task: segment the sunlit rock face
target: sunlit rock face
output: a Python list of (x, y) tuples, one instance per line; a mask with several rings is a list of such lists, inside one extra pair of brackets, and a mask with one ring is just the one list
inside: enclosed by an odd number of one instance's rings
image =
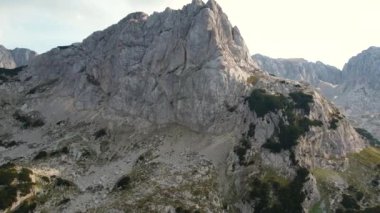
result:
[(4, 46), (0, 45), (0, 68), (4, 68), (11, 69), (18, 67), (27, 65), (31, 59), (32, 60), (37, 54), (37, 53), (31, 50), (23, 48), (16, 48), (12, 50), (6, 49)]
[(380, 86), (376, 79), (379, 79), (380, 75), (380, 47), (370, 47), (370, 48), (351, 58), (345, 65), (343, 69), (344, 82), (338, 89), (338, 94), (335, 102), (345, 110), (360, 127), (367, 129), (379, 138), (380, 138), (380, 123), (378, 122), (380, 98)]
[[(368, 149), (368, 142), (358, 134), (339, 110), (313, 89), (305, 84), (270, 76), (261, 70), (251, 58), (238, 29), (231, 25), (219, 5), (212, 0), (206, 3), (195, 1), (179, 10), (169, 10), (149, 16), (143, 13), (133, 13), (107, 29), (92, 34), (81, 43), (58, 47), (37, 57), (17, 76), (18, 80), (5, 82), (0, 85), (1, 111), (0, 136), (0, 163), (11, 162), (31, 169), (41, 192), (28, 198), (28, 207), (37, 211), (60, 212), (110, 212), (248, 212), (281, 209), (291, 212), (304, 212), (321, 203), (323, 208), (340, 209), (339, 201), (330, 205), (330, 199), (341, 199), (349, 184), (347, 180), (337, 174), (341, 183), (336, 193), (323, 197), (318, 184), (320, 180), (314, 171), (321, 169), (339, 172), (351, 169), (350, 156)], [(366, 195), (368, 202), (362, 208), (375, 205), (374, 198)], [(266, 196), (261, 190), (274, 194), (272, 198)], [(289, 201), (289, 193), (296, 195)]]

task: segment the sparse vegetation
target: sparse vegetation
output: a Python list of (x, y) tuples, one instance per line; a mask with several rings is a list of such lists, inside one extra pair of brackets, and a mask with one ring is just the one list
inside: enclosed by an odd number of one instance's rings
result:
[(33, 173), (32, 171), (26, 168), (21, 168), (19, 171), (14, 164), (7, 163), (1, 166), (0, 169), (0, 210), (4, 210), (10, 207), (13, 203), (17, 201), (17, 197), (18, 191), (22, 197), (26, 195), (32, 190), (33, 185), (32, 181), (30, 177)]
[(191, 210), (185, 209), (182, 207), (177, 207), (176, 206), (175, 213), (192, 213), (192, 211)]
[(48, 157), (48, 153), (45, 151), (41, 151), (32, 159), (35, 160), (39, 160), (44, 159)]
[(333, 119), (330, 121), (330, 129), (335, 129), (333, 130), (337, 129), (338, 125), (336, 124), (340, 121), (339, 120), (335, 118), (331, 118)]
[(304, 192), (302, 191), (303, 185), (307, 180), (309, 173), (307, 169), (301, 168), (297, 170), (297, 174), (295, 178), (287, 185), (280, 182), (276, 181), (276, 179), (271, 179), (263, 180), (255, 177), (250, 185), (251, 190), (249, 193), (249, 200), (254, 201), (254, 212), (287, 212), (292, 213), (303, 212), (303, 209), (301, 205), (306, 196)]
[(99, 86), (100, 84), (100, 83), (93, 75), (87, 74), (86, 73), (86, 77), (87, 81), (95, 86)]
[(131, 183), (131, 178), (127, 175), (123, 177), (118, 180), (115, 185), (114, 189), (117, 190), (124, 190), (129, 188)]
[(248, 137), (254, 137), (255, 133), (255, 130), (256, 126), (252, 123), (250, 123), (248, 133), (247, 132)]
[(356, 210), (360, 209), (360, 207), (357, 202), (356, 199), (351, 196), (352, 195), (343, 194), (341, 203), (344, 208), (352, 210)]
[(370, 147), (358, 153), (353, 153), (349, 155), (349, 167), (344, 171), (337, 171), (319, 168), (312, 171), (317, 180), (319, 189), (322, 194), (322, 199), (326, 209), (332, 208), (330, 202), (331, 198), (335, 196), (336, 191), (336, 187), (335, 183), (344, 181), (350, 186), (344, 190), (341, 202), (336, 212), (370, 212), (377, 208), (378, 202), (378, 188), (372, 187), (371, 182), (379, 177), (378, 175), (380, 170), (376, 168), (380, 163), (380, 151), (378, 148)]
[(106, 129), (103, 128), (97, 131), (93, 134), (95, 138), (95, 140), (96, 140), (102, 137), (107, 135), (107, 133)]
[(263, 143), (263, 148), (266, 148), (270, 150), (275, 153), (281, 152), (283, 150), (290, 150), (293, 146), (297, 145), (298, 138), (310, 130), (310, 126), (321, 126), (322, 124), (320, 121), (310, 120), (307, 118), (300, 118), (292, 114), (288, 117), (288, 125), (285, 125), (283, 121), (281, 121), (276, 131), (271, 138), (270, 137), (264, 145)]
[(13, 114), (13, 118), (18, 121), (22, 123), (22, 128), (29, 128), (40, 127), (44, 125), (45, 123), (40, 113), (36, 111), (34, 111), (27, 113), (18, 110)]
[[(295, 114), (295, 109), (302, 109), (306, 115), (310, 113), (310, 108), (309, 104), (313, 102), (313, 96), (299, 92), (290, 93), (289, 96), (291, 97), (292, 101), (282, 95), (277, 95), (267, 94), (265, 90), (257, 89), (252, 91), (251, 95), (247, 98), (250, 110), (256, 112), (258, 117), (262, 117), (269, 112), (281, 111), (285, 114), (285, 119), (281, 120), (271, 138), (270, 137), (262, 147), (268, 149), (275, 153), (281, 152), (283, 150), (291, 150), (291, 148), (297, 144), (298, 138), (310, 130), (310, 126), (322, 126), (323, 122), (316, 120), (311, 120), (299, 114)], [(244, 146), (235, 148), (235, 153), (244, 154), (243, 150)], [(291, 152), (292, 161), (295, 162), (295, 154)], [(248, 135), (251, 136), (252, 132)]]
[(73, 46), (74, 45), (68, 45), (64, 46), (58, 46), (57, 48), (60, 50), (64, 50), (69, 48)]
[(38, 152), (38, 154), (32, 159), (35, 160), (40, 160), (45, 159), (49, 157), (55, 157), (65, 154), (69, 154), (69, 148), (65, 146), (66, 147), (63, 147), (57, 150), (51, 152), (43, 151), (45, 150)]
[(18, 146), (24, 143), (26, 142), (20, 141), (13, 141), (15, 140), (9, 141), (4, 141), (0, 140), (0, 147), (9, 148), (16, 146)]
[(71, 199), (69, 198), (64, 198), (64, 199), (59, 202), (58, 202), (57, 206), (59, 206), (67, 204), (69, 202), (70, 202)]
[(339, 121), (344, 118), (338, 113), (340, 112), (337, 112), (332, 115), (332, 119), (330, 121), (330, 129), (334, 129), (333, 130), (337, 129)]
[(51, 152), (49, 155), (51, 157), (59, 156), (60, 155), (65, 154), (69, 154), (69, 148), (67, 147), (62, 147), (62, 148)]
[(266, 90), (259, 89), (255, 89), (257, 90), (253, 90), (251, 94), (247, 99), (249, 106), (250, 110), (256, 112), (256, 113), (258, 117), (262, 117), (266, 114), (270, 112), (274, 112), (278, 110), (284, 109), (288, 104), (289, 103), (287, 99), (282, 95), (274, 95), (268, 94), (264, 91)]
[(234, 147), (234, 153), (238, 156), (239, 160), (239, 164), (242, 165), (246, 165), (245, 159), (245, 155), (247, 151), (247, 150), (251, 148), (251, 146), (247, 138), (242, 138), (239, 142), (239, 144), (238, 145)]
[(295, 103), (295, 108), (302, 109), (304, 110), (306, 114), (309, 114), (310, 112), (310, 108), (309, 104), (312, 103), (313, 103), (313, 98), (311, 95), (300, 92), (292, 92), (294, 93), (290, 93), (289, 95)]
[(380, 146), (380, 141), (378, 139), (374, 138), (374, 136), (366, 130), (361, 128), (355, 128), (356, 131), (362, 136), (369, 141), (371, 145), (376, 146)]
[(32, 199), (28, 199), (24, 201), (12, 212), (15, 213), (31, 213), (35, 211), (33, 210), (37, 207), (37, 203)]
[(0, 80), (4, 81), (2, 82), (7, 82), (11, 80), (27, 67), (28, 66), (22, 66), (12, 69), (0, 68)]
[(247, 83), (253, 85), (254, 85), (259, 81), (259, 77), (257, 76), (253, 76), (253, 75), (247, 78)]
[(47, 91), (49, 88), (51, 86), (58, 82), (58, 78), (54, 79), (52, 79), (38, 85), (29, 90), (27, 94), (29, 95), (37, 93), (41, 93)]
[(75, 184), (71, 181), (61, 178), (58, 177), (57, 179), (56, 177), (55, 186), (60, 187), (75, 187)]
[(224, 102), (226, 108), (229, 112), (233, 112), (237, 110), (236, 109), (238, 108), (238, 105), (229, 105), (227, 101)]

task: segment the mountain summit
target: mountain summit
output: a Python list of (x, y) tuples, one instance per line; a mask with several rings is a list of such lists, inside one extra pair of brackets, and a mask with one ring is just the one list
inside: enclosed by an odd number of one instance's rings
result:
[[(185, 6), (182, 10), (174, 10), (168, 9), (161, 13), (156, 13), (151, 16), (141, 13), (132, 13), (118, 23), (101, 32), (96, 32), (79, 44), (63, 47), (58, 47), (36, 59), (23, 79), (32, 78), (28, 83), (32, 87), (42, 83), (56, 80), (51, 103), (55, 101), (59, 105), (69, 101), (73, 108), (84, 110), (98, 110), (103, 106), (104, 114), (131, 115), (141, 117), (156, 123), (176, 122), (200, 131), (211, 131), (222, 132), (234, 126), (225, 114), (224, 103), (235, 105), (241, 98), (240, 94), (246, 89), (239, 81), (244, 81), (250, 73), (257, 69), (250, 57), (248, 50), (237, 28), (231, 26), (226, 15), (214, 1), (209, 1), (206, 5), (201, 1), (194, 1), (189, 5)], [(57, 101), (56, 97), (65, 96), (69, 93), (71, 98)]]
[[(169, 10), (149, 16), (143, 13), (133, 13), (105, 30), (93, 33), (81, 43), (58, 47), (36, 57), (29, 66), (18, 75), (19, 81), (5, 82), (0, 87), (1, 112), (0, 139), (2, 148), (0, 158), (2, 172), (11, 173), (17, 181), (8, 181), (8, 186), (25, 197), (12, 197), (2, 204), (2, 209), (25, 208), (51, 212), (111, 212), (261, 212), (265, 211), (304, 212), (312, 208), (347, 209), (340, 201), (350, 194), (351, 187), (362, 190), (361, 184), (354, 185), (342, 171), (355, 171), (357, 161), (365, 152), (376, 153), (378, 149), (368, 148), (368, 142), (357, 133), (343, 115), (317, 92), (303, 84), (270, 76), (260, 70), (251, 58), (238, 29), (232, 26), (218, 4), (212, 0), (206, 3), (195, 0), (181, 10)], [(375, 189), (369, 189), (364, 196), (367, 202), (355, 204), (362, 210), (376, 205)], [(361, 178), (366, 184), (375, 178), (372, 162), (365, 161), (362, 168), (369, 171)], [(22, 180), (30, 185), (26, 189), (17, 184)], [(23, 201), (21, 205), (12, 205), (18, 198)], [(325, 191), (325, 187), (337, 187), (335, 191)]]

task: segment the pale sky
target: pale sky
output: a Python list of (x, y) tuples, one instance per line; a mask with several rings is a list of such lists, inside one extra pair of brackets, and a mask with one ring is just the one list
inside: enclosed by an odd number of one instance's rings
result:
[[(233, 25), (238, 26), (252, 54), (258, 53), (277, 58), (304, 58), (310, 61), (320, 61), (341, 68), (348, 59), (371, 46), (380, 46), (380, 0), (217, 0), (229, 18)], [(177, 10), (192, 0), (0, 0), (0, 43), (10, 49), (17, 47), (26, 47), (41, 53), (59, 45), (66, 45), (76, 42), (80, 42), (94, 31), (101, 30), (117, 22), (131, 12), (142, 11), (150, 14), (154, 11), (163, 11), (167, 6)]]

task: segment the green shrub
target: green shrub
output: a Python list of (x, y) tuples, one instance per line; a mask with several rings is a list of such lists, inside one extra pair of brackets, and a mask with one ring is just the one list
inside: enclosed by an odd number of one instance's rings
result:
[(361, 128), (355, 128), (355, 129), (357, 132), (358, 133), (370, 142), (371, 145), (376, 146), (380, 146), (380, 141), (378, 139), (374, 138), (374, 136), (366, 130)]
[(50, 152), (52, 153), (48, 154), (51, 158), (52, 157), (58, 156), (64, 154), (68, 154), (69, 152), (69, 148), (67, 147), (61, 147), (63, 148)]
[(16, 76), (28, 66), (21, 66), (13, 69), (1, 68), (0, 69), (0, 80), (4, 82), (7, 82), (11, 80)]
[(20, 141), (13, 141), (15, 140), (9, 141), (4, 141), (0, 140), (0, 146), (6, 148), (10, 148), (16, 146), (20, 146), (18, 145), (23, 144), (26, 142)]
[(32, 181), (30, 177), (30, 175), (34, 174), (33, 173), (32, 171), (26, 168), (23, 168), (19, 171), (18, 176), (18, 180), (21, 182), (30, 182)]
[(176, 213), (191, 213), (193, 212), (187, 209), (185, 209), (182, 207), (176, 207), (175, 212)]
[(102, 128), (104, 129), (101, 129), (97, 131), (93, 134), (95, 138), (95, 140), (102, 137), (107, 135), (107, 133), (106, 129)]
[(302, 203), (306, 197), (305, 193), (302, 190), (304, 184), (307, 180), (309, 173), (307, 169), (301, 168), (297, 170), (297, 174), (295, 178), (287, 185), (283, 185), (273, 179), (266, 181), (261, 180), (257, 178), (254, 178), (250, 185), (251, 189), (248, 196), (251, 201), (254, 201), (255, 205), (254, 208), (254, 212), (275, 212), (294, 213), (303, 212)]
[(256, 112), (256, 113), (258, 117), (262, 117), (266, 114), (270, 112), (274, 112), (278, 110), (284, 109), (289, 103), (289, 101), (282, 95), (274, 95), (268, 94), (264, 91), (266, 90), (259, 89), (255, 89), (257, 90), (253, 90), (249, 97), (247, 98), (250, 110)]
[(47, 183), (50, 183), (50, 178), (46, 176), (41, 176), (41, 178), (40, 176), (41, 180)]
[(247, 83), (253, 85), (254, 85), (258, 82), (259, 78), (258, 76), (251, 76), (247, 78)]
[(346, 208), (347, 209), (353, 209), (357, 210), (361, 208), (360, 207), (355, 199), (351, 195), (343, 194), (343, 198), (341, 202), (342, 206)]
[(66, 204), (72, 200), (69, 198), (64, 198), (64, 199), (59, 202), (58, 202), (57, 206), (65, 205)]
[(129, 188), (131, 183), (131, 179), (128, 175), (126, 176), (125, 176), (119, 179), (115, 185), (114, 189), (117, 190), (124, 190)]
[(332, 114), (332, 119), (330, 121), (330, 129), (335, 129), (333, 130), (337, 129), (339, 121), (344, 118), (338, 113), (340, 112), (334, 112), (336, 113)]
[(0, 188), (0, 210), (4, 210), (10, 207), (13, 203), (17, 201), (17, 191), (16, 187), (12, 186), (4, 186)]
[(0, 171), (0, 186), (4, 186), (9, 185), (17, 178), (17, 172), (15, 168), (11, 167), (12, 168), (1, 168)]
[(250, 123), (248, 133), (247, 132), (248, 137), (254, 137), (255, 133), (255, 130), (256, 126), (252, 123)]
[(312, 103), (313, 103), (313, 96), (300, 92), (294, 92), (289, 94), (289, 96), (292, 98), (295, 103), (295, 108), (301, 109), (305, 110), (305, 113), (308, 114), (310, 113), (310, 108), (309, 104)]
[(269, 205), (270, 201), (271, 187), (270, 183), (264, 182), (256, 178), (254, 178), (251, 184), (252, 189), (249, 193), (249, 199), (255, 202), (254, 211), (255, 212), (263, 212), (266, 208), (270, 207)]
[(57, 178), (55, 182), (55, 186), (62, 187), (75, 187), (75, 184), (72, 182), (71, 181), (60, 178)]
[(30, 176), (32, 173), (32, 171), (23, 167), (19, 172), (16, 169), (14, 164), (8, 163), (0, 167), (0, 210), (6, 209), (12, 206), (13, 203), (17, 201), (17, 193), (20, 192), (20, 195), (23, 196), (27, 195), (31, 190), (33, 186), (32, 180), (31, 180)]
[(251, 148), (251, 144), (250, 146), (248, 139), (244, 138), (242, 138), (239, 142), (239, 144), (238, 145), (234, 147), (234, 153), (238, 156), (239, 160), (239, 164), (242, 165), (246, 165), (245, 159), (245, 155), (247, 151), (247, 150)]
[(293, 114), (292, 114), (288, 125), (286, 125), (281, 121), (278, 127), (278, 130), (274, 133), (272, 137), (268, 139), (266, 143), (264, 143), (262, 147), (270, 150), (274, 153), (278, 153), (284, 150), (290, 150), (293, 146), (297, 145), (298, 138), (310, 130), (310, 126), (321, 126), (323, 122), (314, 120), (310, 120), (307, 118), (299, 118)]
[(29, 182), (27, 183), (21, 183), (16, 185), (17, 188), (20, 193), (21, 196), (24, 196), (30, 193), (33, 186), (33, 183)]
[(336, 124), (340, 121), (338, 119), (334, 118), (330, 121), (330, 129), (335, 129), (333, 130), (337, 129), (338, 125)]
[(43, 126), (45, 124), (40, 113), (36, 111), (28, 112), (30, 113), (25, 113), (19, 110), (18, 110), (13, 114), (13, 118), (18, 121), (22, 123), (22, 128), (26, 128), (37, 127)]
[(100, 86), (100, 82), (93, 76), (89, 74), (86, 74), (86, 77), (87, 81), (95, 86)]
[(32, 159), (35, 160), (39, 160), (44, 159), (48, 157), (48, 153), (45, 151), (41, 151)]
[(60, 50), (63, 50), (73, 47), (73, 45), (67, 45), (65, 46), (60, 46), (56, 47)]

